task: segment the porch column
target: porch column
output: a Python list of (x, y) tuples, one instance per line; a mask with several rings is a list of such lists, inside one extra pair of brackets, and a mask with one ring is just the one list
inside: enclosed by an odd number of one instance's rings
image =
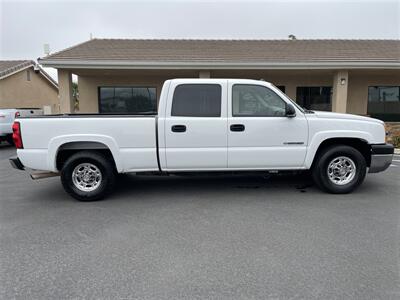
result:
[(347, 105), (348, 85), (348, 71), (346, 70), (340, 70), (335, 73), (333, 81), (333, 88), (332, 107), (332, 112), (346, 113), (347, 109)]
[(201, 71), (199, 71), (199, 78), (209, 78), (211, 77), (210, 72), (211, 71), (205, 70)]
[(61, 113), (73, 113), (74, 111), (74, 103), (72, 91), (72, 74), (69, 70), (58, 69), (58, 76), (59, 92), (60, 110)]

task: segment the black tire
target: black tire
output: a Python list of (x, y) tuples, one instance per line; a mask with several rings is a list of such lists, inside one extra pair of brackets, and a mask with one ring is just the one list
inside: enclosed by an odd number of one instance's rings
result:
[[(61, 171), (61, 182), (65, 191), (74, 198), (80, 201), (94, 201), (103, 199), (106, 196), (113, 190), (116, 180), (116, 171), (114, 166), (110, 159), (98, 152), (92, 151), (83, 151), (76, 153), (67, 159)], [(97, 185), (94, 190), (88, 191), (84, 191), (77, 187), (78, 186), (74, 183), (73, 174), (75, 168), (82, 164), (95, 166), (101, 175), (101, 179), (94, 185)], [(84, 184), (83, 180), (78, 181)]]
[[(344, 145), (337, 145), (335, 146), (331, 146), (323, 150), (316, 158), (312, 171), (312, 176), (316, 185), (323, 190), (335, 194), (342, 194), (349, 193), (356, 189), (361, 184), (365, 178), (367, 168), (364, 156), (356, 149), (352, 147)], [(331, 180), (328, 171), (333, 169), (328, 167), (334, 160), (340, 157), (350, 158), (350, 159), (355, 164), (355, 171), (352, 177), (350, 174), (348, 177), (349, 182), (340, 185)]]

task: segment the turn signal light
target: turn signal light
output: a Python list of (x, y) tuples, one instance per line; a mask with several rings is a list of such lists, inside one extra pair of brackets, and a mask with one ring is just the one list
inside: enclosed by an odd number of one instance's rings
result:
[(23, 149), (22, 136), (21, 137), (20, 123), (18, 122), (14, 122), (12, 128), (13, 131), (13, 135), (12, 135), (15, 146), (18, 149)]

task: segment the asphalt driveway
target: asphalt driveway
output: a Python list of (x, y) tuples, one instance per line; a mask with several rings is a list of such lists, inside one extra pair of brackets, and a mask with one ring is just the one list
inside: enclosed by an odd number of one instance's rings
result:
[(6, 159), (14, 153), (13, 148), (1, 146), (0, 151), (0, 299), (35, 299), (98, 298), (105, 299), (129, 298), (148, 299), (349, 299), (398, 299), (400, 295), (399, 257), (400, 175), (400, 155), (386, 173), (368, 175), (363, 185), (351, 195), (333, 195), (322, 193), (313, 186), (307, 177), (299, 176), (265, 178), (252, 176), (209, 177), (194, 178), (180, 177), (146, 177), (124, 176), (120, 178), (118, 190), (106, 201), (87, 203), (77, 202), (64, 193), (58, 178), (32, 181), (25, 172), (12, 169)]

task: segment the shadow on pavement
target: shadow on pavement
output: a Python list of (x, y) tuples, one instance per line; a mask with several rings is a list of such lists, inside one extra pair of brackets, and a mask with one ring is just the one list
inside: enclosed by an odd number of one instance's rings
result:
[(311, 178), (308, 173), (301, 173), (296, 175), (270, 175), (266, 176), (254, 175), (216, 175), (184, 176), (140, 176), (125, 174), (118, 176), (118, 182), (115, 191), (111, 197), (116, 196), (116, 197), (134, 193), (139, 194), (156, 192), (175, 193), (194, 193), (225, 192), (229, 191), (231, 193), (255, 190), (277, 189), (282, 189), (286, 191), (290, 190), (300, 193), (307, 193), (310, 189), (315, 189)]

